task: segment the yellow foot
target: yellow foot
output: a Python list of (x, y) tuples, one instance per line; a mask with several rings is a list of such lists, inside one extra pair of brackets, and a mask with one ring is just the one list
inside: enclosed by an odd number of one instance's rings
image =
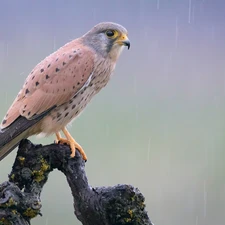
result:
[(56, 143), (61, 144), (66, 144), (70, 146), (71, 150), (71, 156), (72, 158), (75, 157), (76, 148), (79, 151), (82, 156), (82, 158), (86, 161), (87, 161), (87, 157), (83, 149), (72, 137), (66, 129), (65, 127), (63, 130), (62, 128), (62, 130), (66, 137), (66, 139), (61, 137), (59, 133), (56, 133), (56, 137), (57, 137)]

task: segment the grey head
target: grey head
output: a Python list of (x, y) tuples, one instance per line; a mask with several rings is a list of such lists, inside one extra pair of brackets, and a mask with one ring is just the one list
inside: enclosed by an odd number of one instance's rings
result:
[(130, 46), (130, 42), (128, 38), (128, 33), (126, 29), (122, 25), (111, 22), (102, 22), (93, 27), (90, 31), (85, 34), (82, 38), (85, 44), (92, 48), (98, 53), (102, 55), (104, 57), (108, 57), (117, 59), (121, 52), (124, 46), (128, 47), (129, 50)]

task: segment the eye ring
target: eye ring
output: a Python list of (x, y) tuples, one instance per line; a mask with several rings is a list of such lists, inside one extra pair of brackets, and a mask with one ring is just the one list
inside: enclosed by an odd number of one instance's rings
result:
[(107, 37), (111, 38), (114, 37), (116, 32), (113, 30), (107, 30), (105, 33)]

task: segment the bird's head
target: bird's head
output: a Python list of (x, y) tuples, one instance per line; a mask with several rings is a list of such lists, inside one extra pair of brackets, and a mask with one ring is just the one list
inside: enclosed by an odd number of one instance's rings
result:
[(130, 42), (128, 38), (128, 33), (126, 29), (122, 26), (118, 24), (110, 22), (102, 22), (104, 23), (100, 23), (95, 26), (88, 32), (82, 37), (84, 42), (89, 46), (95, 49), (97, 53), (99, 53), (104, 57), (109, 57), (113, 60), (116, 60), (119, 56), (124, 46), (128, 47), (129, 50), (130, 46)]

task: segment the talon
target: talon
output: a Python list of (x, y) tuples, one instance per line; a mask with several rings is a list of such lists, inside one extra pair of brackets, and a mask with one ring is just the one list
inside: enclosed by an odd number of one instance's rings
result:
[(83, 149), (72, 137), (66, 129), (65, 127), (63, 130), (62, 128), (62, 130), (66, 137), (66, 139), (61, 137), (60, 132), (56, 133), (56, 140), (57, 138), (56, 143), (59, 144), (66, 144), (70, 146), (71, 152), (71, 158), (74, 158), (75, 157), (76, 149), (79, 151), (82, 156), (82, 157), (85, 162), (87, 161), (87, 157)]

